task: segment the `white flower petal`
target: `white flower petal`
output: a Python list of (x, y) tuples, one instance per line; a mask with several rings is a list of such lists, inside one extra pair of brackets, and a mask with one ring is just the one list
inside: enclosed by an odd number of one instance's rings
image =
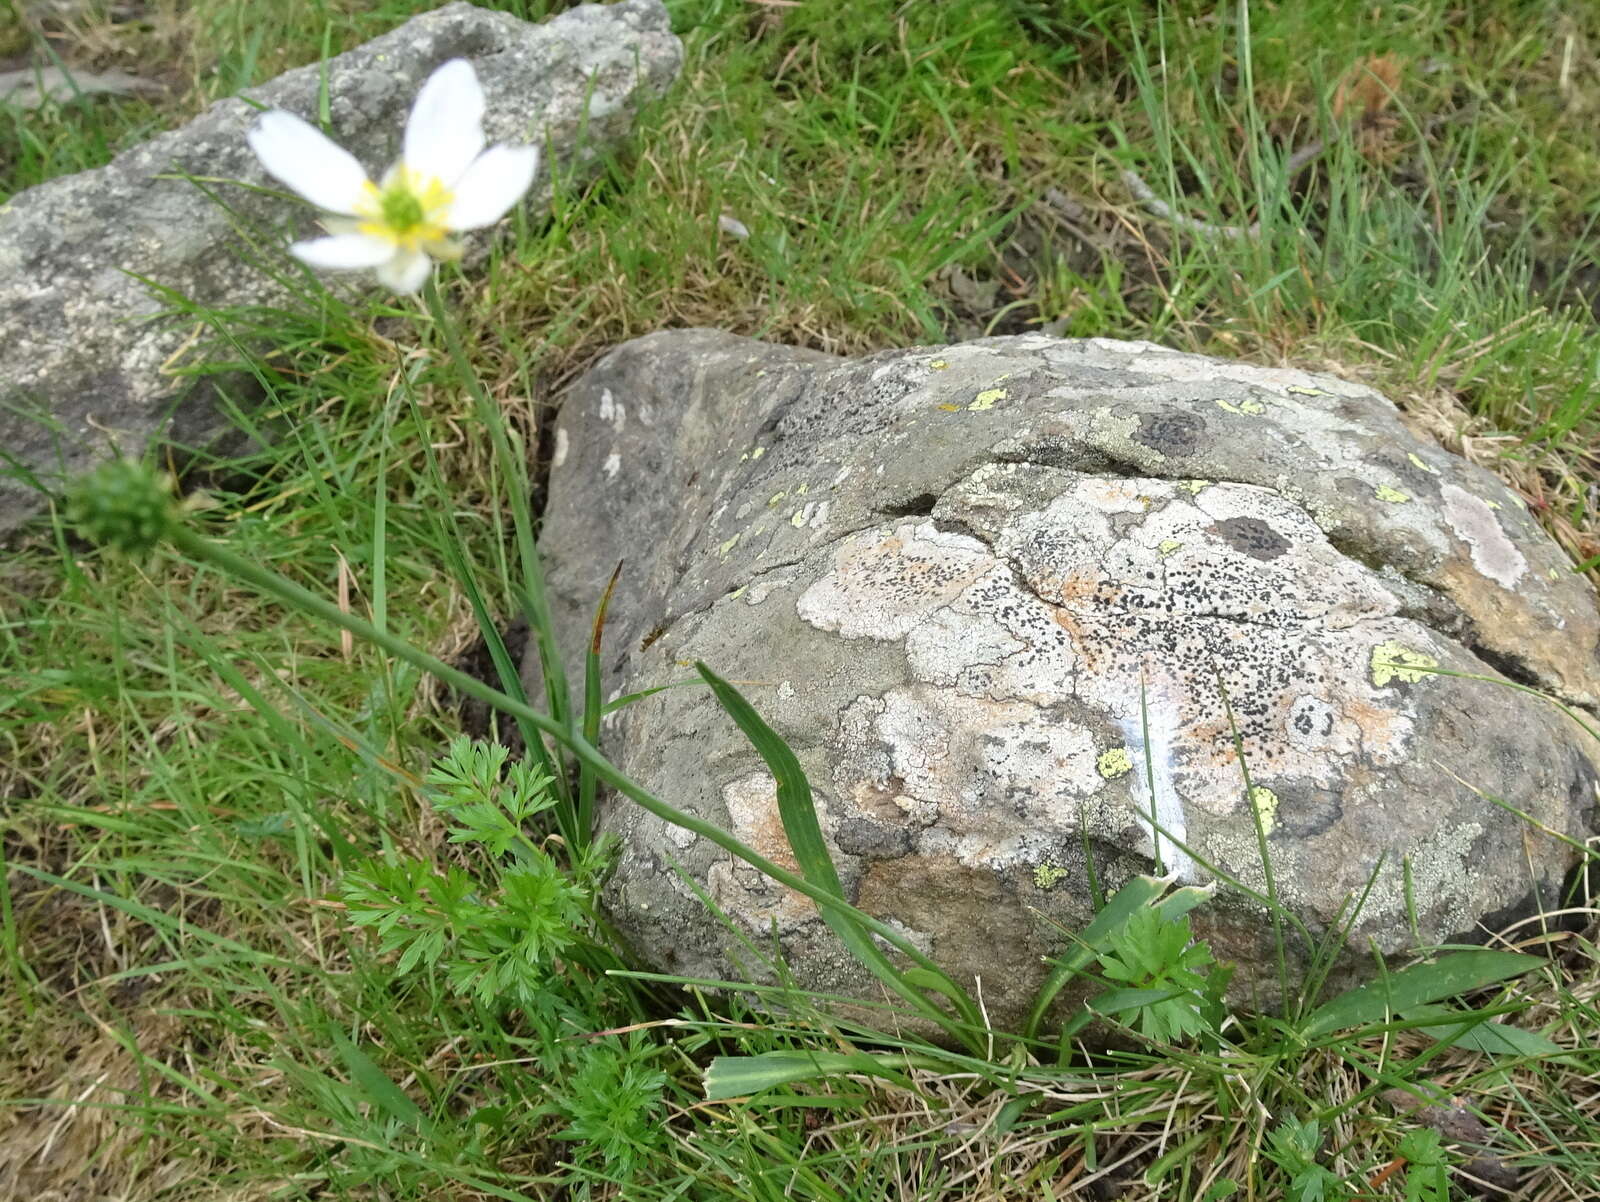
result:
[(317, 207), (334, 213), (353, 214), (357, 203), (362, 199), (367, 178), (366, 172), (355, 158), (301, 118), (279, 109), (265, 114), (247, 136), (248, 143), (269, 173)]
[(358, 233), (340, 233), (333, 236), (291, 244), (290, 252), (310, 266), (327, 269), (357, 269), (378, 267), (396, 255), (396, 249), (394, 245), (382, 239)]
[(496, 146), (479, 156), (466, 171), (454, 188), (455, 195), (444, 221), (447, 228), (458, 231), (483, 228), (499, 220), (528, 190), (538, 169), (540, 154), (538, 147), (530, 146)]
[(407, 168), (425, 177), (435, 177), (448, 188), (453, 186), (486, 145), (481, 125), (485, 107), (485, 97), (470, 62), (455, 58), (439, 68), (427, 79), (416, 99), (406, 127), (403, 158)]
[(420, 252), (400, 250), (385, 262), (377, 266), (376, 275), (382, 284), (400, 293), (413, 293), (419, 290), (427, 280), (432, 268), (432, 263), (426, 255)]

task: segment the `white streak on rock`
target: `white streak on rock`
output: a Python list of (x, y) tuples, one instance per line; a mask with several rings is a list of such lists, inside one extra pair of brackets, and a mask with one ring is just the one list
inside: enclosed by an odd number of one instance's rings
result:
[[(1188, 844), (1185, 810), (1173, 784), (1172, 747), (1178, 733), (1176, 715), (1156, 697), (1148, 696), (1146, 716), (1136, 712), (1119, 719), (1128, 751), (1133, 763), (1130, 785), (1138, 811), (1138, 820), (1152, 840), (1155, 861), (1183, 884), (1201, 883), (1201, 872), (1195, 860), (1173, 840)], [(1146, 753), (1146, 725), (1150, 741), (1148, 763)]]

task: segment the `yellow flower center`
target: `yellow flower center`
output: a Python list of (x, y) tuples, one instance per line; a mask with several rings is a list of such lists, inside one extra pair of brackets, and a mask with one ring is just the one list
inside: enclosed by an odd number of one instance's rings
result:
[(387, 175), (381, 188), (369, 181), (365, 184), (365, 195), (355, 211), (360, 219), (359, 232), (382, 239), (411, 253), (447, 241), (448, 228), (445, 223), (454, 194), (435, 177), (422, 175), (400, 163)]

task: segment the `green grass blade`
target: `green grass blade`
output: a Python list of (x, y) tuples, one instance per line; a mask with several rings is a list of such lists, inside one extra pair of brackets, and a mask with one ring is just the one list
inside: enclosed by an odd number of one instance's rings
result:
[[(601, 654), (604, 626), (609, 605), (624, 564), (619, 561), (610, 578), (597, 607), (591, 630), (591, 636), (585, 657), (585, 685), (582, 727), (584, 738), (592, 745), (598, 745), (600, 725), (604, 710), (601, 695)], [(592, 833), (594, 806), (597, 789), (597, 779), (592, 765), (582, 761), (579, 772), (578, 794), (575, 824), (580, 837), (586, 845)]]
[[(498, 625), (490, 611), (470, 567), (456, 542), (446, 537), (441, 540), (452, 571), (467, 597), (495, 670), (502, 691), (520, 704), (527, 705), (527, 699), (518, 666), (506, 646)], [(528, 753), (542, 772), (551, 780), (559, 802), (555, 812), (564, 837), (570, 840), (581, 840), (580, 833), (586, 829), (571, 812), (569, 784), (566, 775), (559, 769), (539, 729), (523, 717), (513, 717)]]
[[(464, 540), (453, 512), (446, 508), (450, 528), (445, 529), (445, 520), (435, 515), (436, 541), (447, 558), (452, 574), (466, 595), (504, 693), (524, 706), (528, 703), (519, 667), (513, 660), (462, 547)], [(559, 802), (555, 814), (563, 835), (577, 848), (579, 827), (572, 811), (569, 783), (538, 728), (521, 715), (512, 716), (524, 743), (525, 750), (534, 760), (539, 770), (551, 780)], [(399, 374), (406, 399), (418, 428), (426, 429), (410, 371), (403, 366)], [(442, 496), (448, 490), (432, 444), (426, 439), (421, 441), (429, 477)], [(381, 631), (382, 623), (374, 622)]]
[(696, 667), (723, 707), (761, 756), (774, 777), (781, 820), (796, 860), (806, 878), (843, 899), (843, 889), (818, 822), (809, 782), (793, 750), (760, 716), (738, 690), (711, 671), (705, 664), (697, 662)]
[(349, 1074), (352, 1086), (380, 1111), (395, 1121), (422, 1133), (428, 1133), (432, 1127), (430, 1120), (391, 1078), (340, 1030), (329, 1029), (328, 1034)]
[(521, 595), (525, 602), (531, 635), (536, 639), (551, 717), (564, 725), (571, 725), (570, 697), (536, 546), (527, 475), (524, 465), (514, 456), (502, 415), (473, 369), (436, 284), (430, 282), (424, 289), (425, 302), (463, 387), (472, 399), (483, 427), (488, 431), (496, 460), (507, 490), (522, 577)]
[(1539, 1032), (1505, 1024), (1481, 1014), (1459, 1011), (1446, 1006), (1429, 1004), (1410, 1008), (1402, 1017), (1409, 1023), (1425, 1019), (1441, 1019), (1438, 1025), (1430, 1024), (1415, 1028), (1430, 1038), (1464, 1049), (1478, 1051), (1490, 1056), (1533, 1057), (1560, 1056), (1567, 1050)]
[(601, 711), (602, 717), (607, 716), (628, 706), (658, 693), (672, 689), (688, 687), (698, 687), (703, 685), (704, 681), (696, 679), (680, 681), (648, 688), (619, 697), (603, 705)]

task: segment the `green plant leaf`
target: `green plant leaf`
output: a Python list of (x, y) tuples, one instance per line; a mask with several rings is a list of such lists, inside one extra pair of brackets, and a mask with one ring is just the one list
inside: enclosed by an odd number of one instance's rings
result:
[(1088, 1005), (1096, 1012), (1108, 1016), (1134, 1011), (1140, 1011), (1179, 999), (1192, 999), (1193, 995), (1185, 990), (1170, 988), (1118, 988), (1104, 991), (1089, 1000)]
[(1302, 1027), (1303, 1036), (1314, 1038), (1340, 1030), (1388, 1020), (1418, 1006), (1454, 997), (1528, 972), (1547, 963), (1543, 958), (1517, 953), (1486, 949), (1449, 953), (1434, 961), (1409, 967), (1339, 995), (1313, 1012)]
[[(582, 727), (584, 738), (592, 745), (598, 744), (600, 725), (604, 710), (601, 695), (601, 655), (604, 627), (609, 606), (624, 564), (619, 561), (612, 573), (596, 610), (585, 658), (585, 683)], [(585, 760), (580, 765), (578, 796), (575, 823), (585, 846), (592, 834), (594, 805), (598, 782), (593, 766)]]
[(1128, 921), (1142, 906), (1155, 905), (1165, 919), (1175, 921), (1210, 897), (1213, 890), (1202, 886), (1183, 886), (1162, 897), (1170, 882), (1161, 878), (1139, 876), (1130, 881), (1110, 897), (1091, 922), (1077, 935), (1075, 944), (1058, 958), (1050, 975), (1037, 994), (1024, 1031), (1026, 1038), (1037, 1038), (1039, 1028), (1050, 1005), (1069, 980), (1088, 966), (1114, 935), (1125, 927)]
[(429, 1119), (392, 1079), (341, 1031), (330, 1027), (329, 1035), (349, 1074), (352, 1085), (376, 1107), (393, 1120), (420, 1132), (428, 1132), (432, 1125)]
[(777, 1051), (748, 1056), (715, 1057), (704, 1073), (704, 1084), (707, 1100), (714, 1101), (752, 1095), (774, 1086), (847, 1074), (867, 1074), (905, 1083), (905, 1069), (913, 1064), (912, 1059), (900, 1054), (884, 1054), (789, 1051)]

